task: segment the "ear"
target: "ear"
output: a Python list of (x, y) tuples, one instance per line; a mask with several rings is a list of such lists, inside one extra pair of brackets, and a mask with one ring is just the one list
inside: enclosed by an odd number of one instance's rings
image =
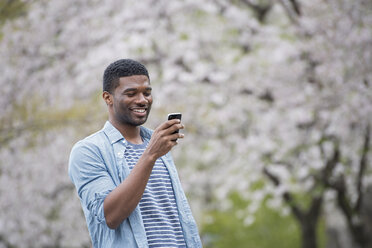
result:
[(108, 105), (112, 105), (113, 103), (113, 97), (109, 92), (105, 91), (104, 91), (102, 95), (103, 99), (106, 103)]

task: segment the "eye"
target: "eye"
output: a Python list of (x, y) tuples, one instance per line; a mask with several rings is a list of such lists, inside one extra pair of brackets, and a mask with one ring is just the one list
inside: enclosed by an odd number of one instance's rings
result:
[(133, 97), (137, 94), (136, 93), (135, 91), (128, 91), (124, 92), (124, 95), (128, 97)]

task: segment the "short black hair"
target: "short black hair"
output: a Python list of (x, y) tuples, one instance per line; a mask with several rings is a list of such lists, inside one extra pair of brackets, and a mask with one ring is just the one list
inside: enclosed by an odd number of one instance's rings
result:
[(148, 72), (145, 66), (138, 62), (134, 60), (130, 59), (121, 59), (112, 63), (105, 69), (103, 77), (103, 91), (106, 91), (112, 94), (114, 89), (119, 85), (119, 81), (120, 77), (124, 77), (136, 75), (144, 75), (148, 77), (149, 78)]

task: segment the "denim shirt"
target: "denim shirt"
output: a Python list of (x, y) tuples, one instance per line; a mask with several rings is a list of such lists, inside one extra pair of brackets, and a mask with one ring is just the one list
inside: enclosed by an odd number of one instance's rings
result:
[[(76, 188), (84, 213), (94, 248), (136, 247), (140, 248), (144, 248), (148, 247), (147, 239), (140, 211), (139, 206), (115, 229), (110, 229), (106, 224), (103, 207), (105, 197), (121, 183), (130, 173), (129, 168), (124, 157), (124, 152), (126, 148), (127, 142), (116, 128), (111, 123), (107, 121), (103, 129), (76, 143), (72, 149), (69, 162), (69, 175)], [(195, 248), (202, 247), (196, 223), (192, 215), (190, 208), (178, 177), (177, 171), (170, 153), (161, 157), (169, 172), (176, 200), (181, 224), (187, 247)], [(143, 140), (149, 141), (152, 135), (152, 131), (141, 126), (140, 134)]]

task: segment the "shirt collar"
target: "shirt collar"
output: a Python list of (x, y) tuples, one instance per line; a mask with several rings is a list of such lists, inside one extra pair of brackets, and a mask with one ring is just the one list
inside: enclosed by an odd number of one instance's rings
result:
[[(111, 144), (113, 144), (123, 139), (124, 141), (125, 139), (119, 131), (108, 121), (106, 121), (106, 122), (103, 129), (104, 133), (106, 134), (109, 139)], [(150, 139), (152, 134), (152, 131), (146, 128), (141, 126), (140, 129), (141, 129), (140, 132), (141, 137), (148, 139)]]
[(108, 121), (106, 121), (106, 122), (103, 129), (104, 133), (106, 134), (109, 139), (111, 143), (112, 144), (113, 144), (122, 139), (124, 139), (124, 138), (120, 132)]

